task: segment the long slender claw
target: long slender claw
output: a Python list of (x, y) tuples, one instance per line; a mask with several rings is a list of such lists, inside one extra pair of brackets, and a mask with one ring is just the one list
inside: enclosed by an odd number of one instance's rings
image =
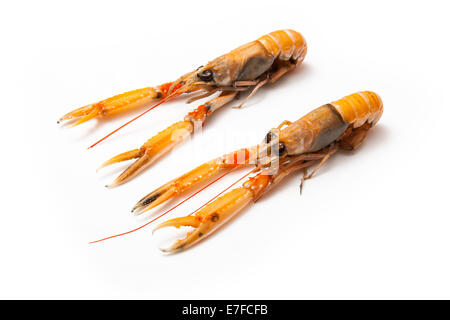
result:
[(101, 116), (108, 116), (112, 114), (136, 108), (150, 104), (154, 100), (159, 99), (164, 97), (165, 91), (167, 91), (168, 83), (154, 88), (148, 87), (131, 91), (121, 94), (112, 97), (93, 104), (88, 105), (74, 110), (66, 114), (59, 119), (58, 123), (66, 120), (70, 120), (80, 118), (74, 125), (78, 125), (94, 118)]
[(137, 203), (131, 211), (136, 215), (138, 215), (153, 208), (174, 197), (175, 196), (180, 194), (192, 187), (210, 178), (227, 169), (231, 169), (231, 167), (223, 164), (222, 159), (215, 159), (202, 165), (176, 179), (169, 182), (148, 194)]
[(191, 233), (188, 233), (184, 239), (178, 240), (171, 246), (166, 249), (161, 249), (163, 252), (172, 253), (189, 247), (195, 244), (213, 232), (218, 228), (223, 225), (244, 207), (250, 203), (254, 195), (250, 189), (242, 187), (232, 190), (204, 207), (193, 216), (172, 219), (162, 223), (155, 228), (154, 231), (163, 228), (172, 226), (178, 228), (182, 226), (189, 226), (196, 229)]
[(139, 158), (132, 164), (109, 185), (106, 187), (115, 187), (128, 181), (137, 175), (147, 167), (153, 163), (159, 158), (185, 139), (193, 132), (193, 124), (189, 121), (182, 121), (174, 124), (156, 135), (150, 139), (140, 148), (138, 154), (137, 149), (123, 153), (105, 162), (102, 166), (135, 158)]
[[(252, 146), (252, 148), (242, 149), (233, 152), (205, 163), (185, 174), (167, 183), (146, 195), (135, 205), (132, 211), (136, 216), (153, 208), (174, 197), (181, 194), (190, 189), (200, 185), (209, 179), (217, 176), (222, 173), (231, 171), (233, 169), (239, 166), (246, 165), (252, 162), (253, 158), (256, 154), (257, 148)], [(212, 183), (221, 178), (219, 178), (210, 183)]]

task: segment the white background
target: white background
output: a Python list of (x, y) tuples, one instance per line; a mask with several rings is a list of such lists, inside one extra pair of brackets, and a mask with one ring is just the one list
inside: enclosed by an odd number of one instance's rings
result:
[[(3, 2), (0, 9), (1, 51), (1, 149), (0, 298), (156, 298), (160, 299), (271, 298), (450, 298), (450, 239), (448, 147), (450, 26), (448, 2), (441, 1), (89, 1), (27, 1)], [(315, 178), (306, 183), (301, 197), (298, 190), (300, 175), (295, 174), (200, 245), (176, 255), (164, 255), (158, 250), (150, 226), (135, 233), (94, 245), (87, 242), (137, 227), (164, 210), (160, 209), (137, 219), (129, 211), (138, 199), (158, 186), (201, 163), (223, 153), (259, 142), (268, 130), (286, 119), (295, 120), (314, 108), (359, 90), (373, 90), (382, 96), (386, 112), (360, 148), (354, 152), (340, 152), (321, 169)], [(57, 126), (56, 120), (69, 110), (122, 92), (172, 80), (215, 57), (273, 30), (290, 28), (300, 31), (308, 42), (308, 52), (303, 66), (273, 85), (263, 88), (241, 111), (225, 107), (206, 123), (204, 134), (183, 145), (132, 182), (112, 190), (103, 187), (127, 166), (123, 164), (95, 173), (96, 167), (110, 156), (136, 148), (161, 129), (180, 119), (194, 107), (179, 100), (163, 105), (96, 148), (86, 151), (87, 146), (138, 112), (103, 121), (92, 121), (75, 128)], [(170, 217), (186, 215), (242, 175), (244, 171), (234, 174), (178, 208)]]

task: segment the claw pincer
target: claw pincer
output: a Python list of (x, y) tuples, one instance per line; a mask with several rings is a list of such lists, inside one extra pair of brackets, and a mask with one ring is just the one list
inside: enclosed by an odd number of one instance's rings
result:
[(137, 160), (133, 163), (114, 180), (108, 187), (113, 187), (126, 182), (133, 178), (159, 158), (161, 157), (169, 151), (176, 145), (182, 141), (192, 132), (193, 128), (192, 123), (184, 121), (182, 122), (178, 122), (166, 129), (162, 131), (157, 135), (145, 142), (139, 149), (135, 149), (118, 155), (105, 162), (100, 168), (116, 163), (137, 158)]
[(153, 231), (166, 227), (174, 227), (178, 228), (184, 226), (193, 227), (195, 230), (187, 235), (183, 240), (177, 240), (169, 249), (161, 249), (165, 252), (175, 252), (187, 248), (212, 233), (228, 221), (242, 209), (246, 206), (253, 200), (257, 199), (260, 193), (269, 185), (273, 178), (264, 172), (262, 172), (246, 181), (242, 187), (234, 189), (204, 207), (191, 216), (177, 218), (161, 223)]

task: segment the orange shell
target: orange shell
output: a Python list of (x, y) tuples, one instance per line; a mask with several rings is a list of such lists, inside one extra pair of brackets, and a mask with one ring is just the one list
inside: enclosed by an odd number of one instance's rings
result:
[(345, 121), (353, 125), (354, 128), (360, 127), (367, 122), (373, 125), (379, 120), (383, 112), (383, 104), (381, 98), (376, 93), (369, 91), (362, 91), (344, 97), (336, 101), (331, 103), (339, 113)]

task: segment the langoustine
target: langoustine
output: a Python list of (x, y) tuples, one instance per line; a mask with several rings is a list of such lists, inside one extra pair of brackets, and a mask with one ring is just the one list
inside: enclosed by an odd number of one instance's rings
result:
[[(183, 194), (187, 190), (198, 186), (203, 182), (221, 173), (240, 167), (252, 164), (256, 165), (251, 177), (241, 186), (230, 191), (206, 205), (192, 215), (169, 220), (158, 225), (155, 230), (166, 227), (175, 227), (188, 226), (194, 228), (184, 239), (178, 240), (164, 252), (175, 252), (190, 247), (212, 233), (224, 224), (243, 208), (250, 204), (292, 172), (304, 170), (301, 186), (305, 180), (310, 179), (313, 175), (329, 158), (333, 154), (340, 149), (350, 150), (358, 147), (365, 138), (367, 133), (379, 120), (383, 112), (383, 104), (380, 97), (375, 93), (367, 91), (352, 94), (334, 102), (321, 106), (294, 122), (285, 121), (276, 128), (269, 131), (262, 143), (253, 147), (239, 150), (210, 161), (153, 191), (140, 200), (133, 209), (134, 214), (140, 214), (157, 206), (177, 195)], [(307, 175), (306, 169), (317, 164), (313, 170)]]
[(303, 62), (307, 49), (305, 40), (301, 34), (293, 30), (286, 29), (272, 32), (261, 37), (211, 61), (195, 70), (184, 75), (175, 81), (166, 83), (155, 87), (148, 87), (121, 94), (99, 102), (82, 107), (66, 114), (58, 121), (77, 120), (74, 125), (80, 124), (97, 117), (106, 117), (113, 114), (148, 105), (157, 100), (164, 102), (176, 96), (186, 93), (198, 92), (200, 94), (188, 100), (190, 102), (220, 92), (217, 97), (199, 106), (194, 110), (186, 115), (183, 121), (177, 122), (148, 140), (140, 148), (122, 153), (104, 162), (100, 168), (122, 161), (137, 159), (112, 182), (108, 187), (112, 187), (127, 182), (182, 141), (194, 133), (195, 128), (204, 124), (206, 120), (213, 112), (234, 100), (240, 92), (252, 89), (251, 93), (247, 96), (239, 107), (252, 96), (265, 84), (274, 82)]

